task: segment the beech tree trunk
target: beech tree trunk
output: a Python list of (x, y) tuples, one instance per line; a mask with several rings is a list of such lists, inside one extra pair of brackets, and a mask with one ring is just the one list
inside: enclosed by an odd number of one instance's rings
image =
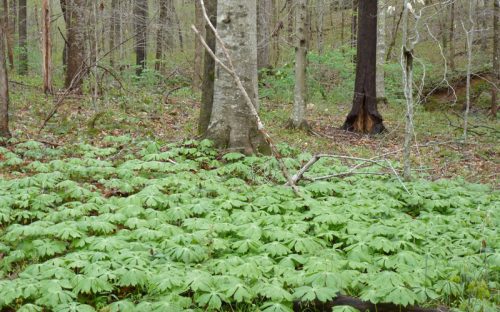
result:
[(410, 0), (404, 0), (403, 13), (403, 18), (402, 43), (403, 45), (401, 59), (401, 63), (403, 70), (403, 85), (406, 102), (405, 129), (403, 152), (403, 175), (406, 181), (411, 180), (411, 143), (413, 139), (413, 133), (414, 129), (413, 122), (413, 112), (414, 108), (413, 97), (413, 45), (409, 33), (409, 11), (408, 4)]
[(387, 100), (385, 90), (385, 69), (384, 71), (386, 48), (386, 7), (384, 1), (380, 1), (378, 7), (378, 22), (377, 45), (377, 54), (376, 83), (376, 87), (377, 103), (387, 103)]
[(134, 26), (135, 42), (136, 64), (137, 68), (136, 71), (136, 75), (140, 76), (145, 68), (146, 64), (147, 48), (147, 29), (148, 7), (148, 0), (135, 0), (133, 12), (134, 12)]
[(0, 138), (9, 139), (11, 136), (9, 129), (9, 93), (8, 82), (7, 67), (5, 53), (5, 42), (6, 38), (4, 30), (4, 25), (0, 25)]
[(43, 57), (42, 62), (43, 86), (44, 93), (52, 93), (52, 59), (51, 46), (52, 48), (51, 39), (51, 20), (50, 7), (49, 0), (42, 0), (42, 55)]
[(496, 86), (492, 86), (492, 96), (491, 113), (493, 117), (497, 117), (497, 105), (498, 107), (497, 98), (498, 100), (497, 91), (498, 86), (500, 83), (500, 45), (499, 47), (500, 33), (499, 23), (500, 15), (500, 0), (494, 0), (494, 4), (493, 15), (494, 15), (493, 22), (493, 29), (494, 27), (493, 34), (493, 70), (494, 76), (496, 80)]
[(83, 78), (87, 71), (85, 61), (85, 16), (86, 0), (73, 0), (66, 3), (67, 23), (69, 27), (67, 30), (67, 41), (68, 45), (67, 50), (67, 64), (65, 82), (65, 87), (80, 93), (83, 80)]
[(19, 0), (19, 12), (18, 23), (19, 38), (18, 42), (19, 46), (19, 60), (18, 73), (21, 75), (26, 75), (28, 71), (28, 62), (27, 39), (27, 0)]
[[(198, 133), (203, 136), (206, 134), (211, 117), (213, 105), (214, 92), (215, 62), (209, 53), (210, 52), (205, 51), (204, 56), (204, 63), (202, 89), (202, 95), (200, 113), (198, 128)], [(217, 28), (217, 0), (212, 0), (205, 3), (207, 14), (209, 17), (212, 24)], [(208, 23), (205, 23), (205, 41), (213, 52), (216, 48), (216, 38)]]
[[(269, 146), (265, 140), (263, 134), (259, 131), (255, 117), (248, 106), (244, 96), (235, 83), (231, 75), (217, 65), (216, 72), (216, 78), (214, 86), (214, 100), (210, 124), (207, 133), (207, 138), (212, 139), (217, 147), (248, 154), (260, 152), (269, 152)], [(258, 108), (257, 54), (256, 25), (257, 11), (256, 0), (239, 1), (229, 0), (219, 0), (217, 17), (218, 33), (225, 43), (237, 74), (242, 82), (245, 89), (253, 103), (256, 111)], [(217, 43), (216, 55), (223, 62), (227, 62), (221, 46)]]
[(296, 0), (296, 17), (295, 21), (296, 29), (295, 33), (296, 37), (296, 45), (295, 50), (296, 54), (295, 71), (295, 79), (294, 104), (293, 113), (287, 127), (299, 129), (308, 129), (309, 126), (306, 120), (306, 107), (307, 85), (306, 81), (307, 71), (307, 37), (306, 33), (307, 19), (307, 0)]
[(357, 49), (357, 59), (355, 85), (353, 105), (342, 128), (348, 131), (353, 131), (372, 134), (380, 133), (384, 131), (383, 118), (379, 113), (377, 107), (376, 84), (377, 24), (377, 10), (378, 8), (376, 0), (359, 1), (359, 25), (357, 39), (357, 45), (364, 49)]
[(266, 68), (270, 67), (270, 48), (271, 42), (270, 29), (270, 25), (272, 13), (272, 0), (258, 0), (257, 5), (257, 28), (258, 62), (258, 69)]

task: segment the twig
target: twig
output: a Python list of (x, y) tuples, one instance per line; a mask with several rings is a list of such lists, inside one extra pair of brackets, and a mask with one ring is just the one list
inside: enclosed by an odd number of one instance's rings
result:
[(188, 86), (178, 86), (180, 87), (176, 87), (170, 90), (165, 94), (164, 99), (164, 103), (167, 104), (168, 104), (168, 99), (171, 94), (183, 88), (185, 88)]

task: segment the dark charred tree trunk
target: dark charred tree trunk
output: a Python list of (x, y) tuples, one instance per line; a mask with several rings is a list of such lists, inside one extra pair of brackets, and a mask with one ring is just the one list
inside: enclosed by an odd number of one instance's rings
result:
[(145, 68), (146, 64), (147, 38), (147, 29), (148, 7), (148, 0), (135, 0), (134, 5), (134, 23), (135, 41), (136, 63), (137, 68), (136, 73), (139, 77)]
[(18, 25), (19, 33), (19, 60), (18, 73), (21, 75), (26, 75), (28, 71), (28, 62), (27, 39), (27, 5), (26, 0), (19, 0), (19, 15), (18, 19), (19, 27)]
[(8, 114), (9, 110), (9, 93), (8, 84), (7, 67), (5, 53), (5, 40), (4, 25), (0, 25), (0, 138), (9, 139), (11, 136), (9, 129), (9, 118)]
[(379, 113), (377, 108), (376, 89), (376, 57), (377, 35), (377, 5), (378, 1), (359, 1), (359, 23), (357, 43), (357, 60), (355, 86), (353, 105), (342, 128), (345, 130), (374, 134), (383, 132), (385, 130), (382, 117)]
[(81, 88), (84, 75), (86, 74), (85, 53), (85, 20), (84, 16), (86, 5), (86, 0), (73, 0), (66, 5), (67, 23), (69, 27), (67, 30), (67, 62), (65, 82), (65, 87), (71, 90), (81, 92)]
[[(215, 62), (209, 53), (205, 51), (204, 58), (204, 69), (202, 85), (202, 94), (200, 114), (198, 126), (198, 133), (201, 135), (205, 135), (207, 131), (211, 116), (213, 104), (215, 71)], [(217, 0), (205, 2), (207, 14), (210, 18), (212, 24), (216, 27), (217, 25)], [(207, 23), (205, 23), (205, 39), (211, 50), (215, 52), (216, 44), (216, 39), (214, 34)]]

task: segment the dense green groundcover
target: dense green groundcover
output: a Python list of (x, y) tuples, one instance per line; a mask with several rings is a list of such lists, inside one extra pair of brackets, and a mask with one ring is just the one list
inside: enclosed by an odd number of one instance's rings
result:
[[(303, 182), (301, 199), (285, 186), (275, 160), (270, 158), (248, 157), (234, 153), (220, 157), (208, 141), (164, 145), (150, 142), (133, 142), (128, 136), (105, 139), (99, 148), (85, 143), (52, 149), (34, 141), (17, 144), (14, 149), (0, 148), (0, 170), (4, 177), (0, 181), (0, 311), (203, 311), (207, 310), (279, 312), (291, 310), (293, 301), (331, 300), (339, 292), (374, 302), (389, 302), (404, 306), (415, 304), (427, 306), (445, 305), (468, 311), (496, 311), (499, 303), (500, 240), (497, 229), (500, 223), (499, 194), (485, 186), (447, 180), (432, 182), (421, 180), (406, 184), (409, 194), (397, 179), (387, 176), (356, 176), (324, 182)], [(346, 170), (337, 161), (323, 160), (314, 167), (310, 175), (319, 175)], [(311, 156), (283, 148), (286, 164), (294, 171)]]

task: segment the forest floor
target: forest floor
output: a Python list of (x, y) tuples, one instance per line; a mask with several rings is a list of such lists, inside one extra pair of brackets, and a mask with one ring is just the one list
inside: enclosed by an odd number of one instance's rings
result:
[[(165, 97), (163, 92), (119, 92), (94, 103), (89, 96), (72, 96), (67, 98), (42, 132), (38, 134), (39, 129), (48, 112), (54, 107), (54, 97), (47, 97), (37, 90), (14, 84), (11, 88), (12, 96), (12, 128), (16, 137), (21, 140), (37, 138), (58, 145), (85, 140), (98, 144), (104, 136), (127, 134), (133, 137), (152, 138), (166, 142), (173, 142), (197, 138), (197, 121), (199, 109), (199, 98), (188, 88), (179, 89)], [(428, 111), (424, 106), (417, 106), (415, 117), (415, 144), (412, 157), (416, 176), (436, 180), (442, 178), (462, 177), (469, 181), (487, 183), (499, 188), (500, 160), (500, 127), (498, 121), (488, 117), (486, 107), (473, 107), (470, 115), (468, 141), (464, 144), (461, 112), (455, 108)], [(330, 103), (323, 101), (308, 105), (308, 117), (314, 133), (286, 130), (285, 126), (293, 104), (264, 98), (262, 102), (261, 115), (276, 143), (283, 143), (306, 152), (356, 156), (369, 158), (385, 154), (388, 159), (400, 161), (403, 138), (405, 107), (397, 102), (379, 107), (388, 131), (382, 135), (372, 136), (349, 133), (339, 130), (350, 108), (350, 103)]]

